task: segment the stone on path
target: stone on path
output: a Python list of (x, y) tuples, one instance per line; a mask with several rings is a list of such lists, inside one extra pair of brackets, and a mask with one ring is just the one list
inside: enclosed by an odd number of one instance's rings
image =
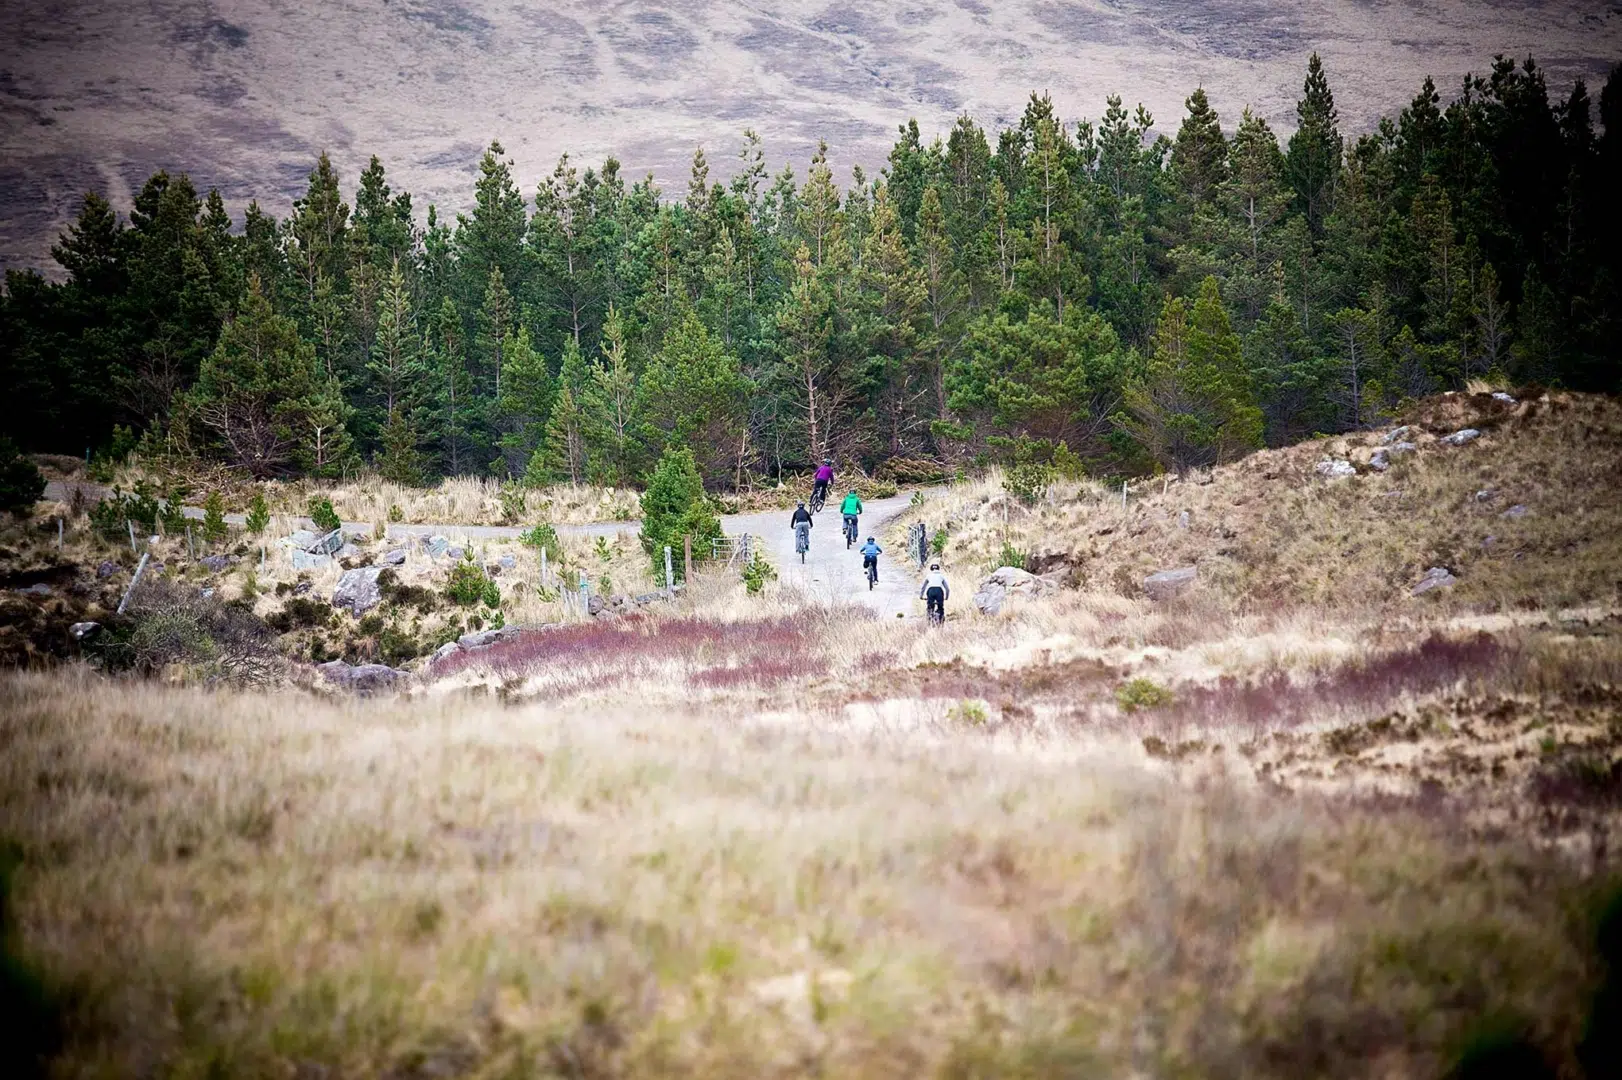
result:
[(1447, 568), (1433, 567), (1427, 570), (1419, 582), (1413, 587), (1411, 594), (1417, 597), (1440, 588), (1448, 588), (1454, 585), (1458, 580)]
[(1197, 566), (1187, 566), (1158, 572), (1145, 578), (1142, 584), (1145, 593), (1152, 599), (1160, 601), (1174, 597), (1197, 580)]
[(382, 571), (382, 567), (364, 567), (346, 571), (340, 576), (332, 598), (332, 605), (337, 608), (347, 608), (357, 617), (374, 607), (381, 601), (381, 592), (378, 583), (378, 576)]

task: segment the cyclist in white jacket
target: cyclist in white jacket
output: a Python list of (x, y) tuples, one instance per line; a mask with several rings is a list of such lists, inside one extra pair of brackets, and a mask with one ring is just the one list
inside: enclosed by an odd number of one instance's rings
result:
[(943, 623), (945, 618), (945, 602), (950, 596), (950, 586), (938, 563), (932, 563), (923, 581), (920, 591), (920, 597), (925, 599), (928, 616), (932, 623)]

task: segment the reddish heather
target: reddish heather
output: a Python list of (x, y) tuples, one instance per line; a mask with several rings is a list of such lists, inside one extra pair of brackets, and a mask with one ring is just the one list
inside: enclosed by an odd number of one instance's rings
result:
[(1174, 704), (1156, 712), (1153, 717), (1173, 728), (1185, 724), (1230, 724), (1246, 727), (1278, 727), (1302, 723), (1332, 712), (1383, 710), (1405, 694), (1417, 695), (1435, 692), (1484, 673), (1505, 659), (1506, 648), (1489, 635), (1484, 633), (1462, 639), (1433, 635), (1414, 647), (1386, 653), (1341, 667), (1324, 677), (1308, 683), (1295, 683), (1281, 671), (1254, 683), (1226, 677), (1213, 686), (1180, 690)]
[(641, 615), (522, 632), (515, 638), (478, 651), (457, 653), (433, 665), (433, 674), (443, 677), (471, 667), (490, 670), (505, 678), (530, 676), (551, 669), (565, 678), (564, 694), (651, 674), (655, 666), (681, 660), (695, 669), (689, 677), (696, 685), (712, 687), (767, 686), (828, 670), (820, 639), (828, 617), (811, 611), (755, 620), (720, 620), (689, 616), (657, 620)]

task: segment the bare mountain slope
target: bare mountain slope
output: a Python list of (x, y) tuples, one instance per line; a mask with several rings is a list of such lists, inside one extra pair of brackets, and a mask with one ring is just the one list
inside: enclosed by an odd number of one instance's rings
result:
[(1426, 72), (1447, 89), (1498, 51), (1535, 54), (1561, 86), (1578, 74), (1599, 75), (1622, 50), (1622, 9), (1581, 0), (1529, 0), (1523, 3), (1228, 0), (955, 0), (888, 5), (762, 0), (747, 3), (478, 0), (328, 0), (320, 4), (262, 0), (31, 0), (0, 5), (0, 265), (43, 264), (52, 237), (87, 186), (107, 190), (120, 205), (153, 169), (184, 169), (226, 194), (235, 210), (253, 196), (280, 212), (300, 189), (314, 154), (329, 149), (350, 177), (374, 151), (421, 201), (459, 208), (480, 146), (497, 135), (516, 156), (527, 188), (565, 148), (592, 162), (613, 151), (632, 169), (677, 178), (697, 143), (724, 160), (746, 126), (760, 130), (775, 161), (803, 162), (816, 138), (827, 138), (840, 164), (880, 165), (899, 122), (915, 115), (930, 134), (966, 110), (988, 125), (1016, 118), (1030, 89), (1050, 89), (1065, 116), (1097, 115), (1110, 91), (1144, 102), (1166, 126), (1175, 123), (1185, 93), (1203, 82), (1230, 124), (1245, 103), (1287, 123), (1309, 51), (1323, 52), (1348, 125), (1358, 128), (1409, 98)]

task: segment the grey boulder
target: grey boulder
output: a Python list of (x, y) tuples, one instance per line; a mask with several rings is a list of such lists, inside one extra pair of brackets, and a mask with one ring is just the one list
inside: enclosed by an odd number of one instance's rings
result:
[(483, 648), (517, 636), (518, 632), (518, 627), (503, 627), (483, 630), (462, 635), (455, 643), (463, 649), (469, 650)]
[(1145, 593), (1152, 599), (1159, 601), (1167, 600), (1177, 595), (1197, 580), (1198, 572), (1194, 565), (1157, 572), (1145, 578), (1142, 584)]
[(291, 552), (291, 560), (293, 568), (297, 571), (306, 571), (324, 568), (333, 564), (333, 556), (322, 553), (312, 553), (296, 549)]
[(222, 554), (208, 555), (199, 560), (200, 564), (212, 573), (220, 573), (227, 569), (234, 561), (230, 556)]
[(1375, 449), (1369, 463), (1371, 468), (1383, 472), (1390, 468), (1391, 458), (1413, 452), (1416, 448), (1415, 443), (1400, 441)]
[(100, 562), (96, 571), (96, 575), (98, 579), (104, 579), (117, 573), (120, 568), (118, 564), (110, 560)]
[(367, 693), (390, 688), (406, 677), (405, 673), (382, 664), (371, 664), (352, 666), (342, 661), (333, 661), (318, 666), (317, 670), (331, 683), (342, 688), (361, 693)]
[(1508, 404), (1513, 405), (1518, 403), (1517, 399), (1512, 395), (1503, 391), (1496, 391), (1492, 393), (1493, 399)]
[(1052, 588), (1049, 582), (1020, 568), (1009, 566), (997, 568), (982, 584), (971, 599), (975, 607), (984, 614), (991, 615), (999, 614), (1009, 599), (1033, 599), (1046, 593)]
[(1427, 570), (1420, 580), (1411, 590), (1411, 594), (1417, 597), (1438, 589), (1451, 587), (1459, 580), (1446, 568), (1434, 567)]
[(405, 549), (395, 549), (384, 554), (379, 561), (382, 566), (389, 567), (403, 566), (407, 559), (407, 553)]
[(1529, 508), (1521, 504), (1517, 504), (1511, 506), (1501, 513), (1501, 517), (1512, 519), (1518, 519), (1523, 517), (1530, 513)]
[(1479, 438), (1482, 434), (1479, 430), (1472, 428), (1465, 428), (1444, 437), (1439, 441), (1452, 446), (1462, 446)]
[(1315, 470), (1317, 474), (1326, 478), (1333, 479), (1354, 476), (1357, 470), (1347, 459), (1332, 459), (1326, 458), (1317, 463)]
[(82, 640), (100, 630), (101, 624), (94, 621), (85, 621), (72, 624), (69, 629), (70, 636), (76, 640)]
[(446, 555), (450, 548), (450, 541), (440, 534), (422, 538), (421, 545), (431, 557), (438, 558)]
[(436, 663), (448, 657), (465, 651), (464, 647), (457, 641), (450, 641), (436, 649), (430, 659), (430, 663)]
[(340, 576), (332, 598), (334, 608), (346, 608), (357, 617), (374, 607), (381, 601), (381, 592), (377, 581), (382, 567), (363, 567), (346, 571)]
[(1389, 445), (1406, 440), (1412, 430), (1411, 426), (1405, 425), (1401, 425), (1391, 430), (1382, 437), (1382, 443)]

